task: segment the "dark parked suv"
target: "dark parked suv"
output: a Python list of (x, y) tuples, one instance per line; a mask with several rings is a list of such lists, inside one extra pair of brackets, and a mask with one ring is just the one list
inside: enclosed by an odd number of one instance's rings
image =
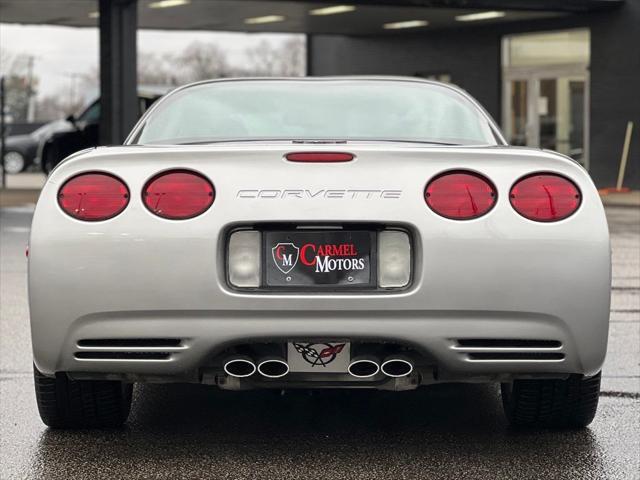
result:
[[(65, 158), (75, 152), (83, 149), (100, 145), (99, 127), (101, 112), (100, 99), (97, 99), (77, 116), (70, 115), (67, 119), (74, 127), (70, 130), (56, 133), (52, 135), (42, 144), (41, 161), (42, 170), (47, 174), (59, 163)], [(143, 114), (153, 102), (162, 96), (167, 90), (166, 88), (145, 89), (138, 92), (139, 115)]]

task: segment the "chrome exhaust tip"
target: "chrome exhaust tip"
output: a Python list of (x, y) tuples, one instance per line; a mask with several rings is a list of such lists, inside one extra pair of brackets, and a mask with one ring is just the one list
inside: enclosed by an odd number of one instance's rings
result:
[(256, 365), (249, 357), (239, 356), (238, 357), (234, 357), (226, 361), (223, 368), (226, 374), (232, 377), (239, 378), (244, 378), (248, 377), (252, 375), (256, 372)]
[(348, 367), (348, 371), (351, 376), (358, 378), (367, 378), (375, 376), (380, 370), (380, 367), (377, 361), (371, 358), (363, 357), (357, 357), (351, 361)]
[(407, 376), (412, 373), (413, 369), (413, 364), (408, 359), (401, 357), (390, 357), (385, 360), (381, 365), (380, 369), (386, 376), (394, 378), (398, 378)]
[(280, 358), (269, 358), (263, 360), (258, 364), (257, 369), (260, 374), (265, 377), (274, 379), (283, 377), (289, 373), (289, 367), (286, 361)]

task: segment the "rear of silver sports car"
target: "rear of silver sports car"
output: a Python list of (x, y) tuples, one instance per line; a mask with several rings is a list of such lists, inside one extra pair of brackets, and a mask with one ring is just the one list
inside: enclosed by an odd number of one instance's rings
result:
[[(36, 382), (41, 416), (51, 426), (115, 425), (126, 418), (132, 382), (195, 382), (232, 390), (263, 388), (359, 388), (407, 390), (440, 382), (501, 382), (507, 414), (514, 424), (582, 426), (593, 418), (607, 339), (610, 286), (609, 237), (602, 204), (586, 171), (572, 160), (553, 153), (499, 146), (430, 146), (377, 142), (352, 142), (345, 144), (294, 144), (288, 142), (176, 146), (132, 146), (101, 148), (69, 158), (51, 174), (42, 192), (34, 216), (29, 249), (29, 291)], [(81, 397), (84, 392), (101, 392), (106, 414), (86, 410), (69, 414), (50, 389)], [(531, 415), (531, 402), (548, 405)]]

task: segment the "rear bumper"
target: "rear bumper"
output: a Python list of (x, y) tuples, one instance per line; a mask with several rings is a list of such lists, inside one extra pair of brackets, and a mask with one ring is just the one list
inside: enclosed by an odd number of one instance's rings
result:
[[(418, 311), (377, 312), (371, 311), (323, 311), (252, 312), (231, 312), (213, 311), (191, 312), (123, 312), (94, 314), (78, 319), (67, 331), (61, 345), (40, 345), (35, 351), (36, 367), (46, 373), (61, 371), (91, 374), (110, 374), (137, 381), (201, 381), (204, 369), (220, 367), (214, 362), (219, 353), (233, 345), (257, 341), (281, 341), (311, 339), (390, 342), (406, 345), (420, 354), (419, 364), (424, 371), (423, 384), (438, 381), (487, 381), (518, 376), (557, 375), (572, 373), (593, 374), (601, 368), (606, 350), (606, 335), (594, 335), (588, 342), (576, 336), (571, 326), (561, 319), (546, 315), (520, 312)], [(559, 342), (557, 346), (545, 347), (467, 347), (459, 345), (458, 340), (477, 338), (495, 340), (542, 340)], [(137, 347), (83, 346), (83, 339), (143, 339), (167, 338), (180, 340), (173, 346), (141, 346)], [(76, 358), (97, 352), (135, 352), (144, 354), (134, 359)], [(163, 358), (145, 358), (144, 352), (159, 354)], [(515, 354), (517, 358), (504, 358), (504, 353)]]

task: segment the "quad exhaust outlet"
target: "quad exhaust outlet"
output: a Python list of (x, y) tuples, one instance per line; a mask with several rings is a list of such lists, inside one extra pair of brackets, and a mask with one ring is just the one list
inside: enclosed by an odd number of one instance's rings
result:
[(264, 377), (273, 379), (282, 377), (289, 373), (289, 367), (287, 363), (283, 358), (277, 357), (268, 357), (256, 362), (248, 356), (235, 356), (226, 360), (223, 367), (226, 374), (235, 378), (246, 378), (252, 376), (257, 372)]
[[(381, 362), (377, 356), (367, 355), (353, 357), (348, 366), (348, 372), (352, 377), (363, 379), (374, 377), (380, 372), (389, 378), (399, 378), (408, 376), (413, 372), (414, 366), (411, 360), (403, 356), (397, 355), (388, 356)], [(284, 357), (277, 355), (264, 357), (257, 361), (248, 356), (242, 355), (237, 355), (226, 360), (223, 367), (226, 374), (236, 378), (246, 378), (258, 373), (265, 378), (276, 379), (286, 376), (291, 369)]]
[(380, 366), (376, 359), (372, 357), (355, 357), (351, 362), (348, 367), (348, 371), (351, 376), (358, 378), (369, 378), (375, 376), (380, 370)]
[(389, 357), (383, 361), (380, 368), (382, 372), (388, 377), (397, 378), (404, 377), (412, 373), (413, 369), (413, 364), (407, 359), (403, 357)]
[(289, 367), (287, 363), (284, 359), (280, 358), (268, 358), (264, 359), (258, 363), (257, 369), (260, 374), (265, 377), (274, 379), (283, 377), (289, 373)]
[(255, 364), (249, 357), (241, 356), (229, 358), (224, 364), (224, 370), (226, 374), (232, 377), (239, 378), (245, 378), (250, 376), (255, 373), (257, 368)]
[(387, 377), (396, 378), (406, 377), (412, 373), (414, 368), (411, 360), (402, 356), (391, 356), (387, 357), (381, 362), (374, 356), (365, 356), (354, 357), (348, 367), (348, 371), (351, 376), (358, 378), (369, 378), (374, 376), (381, 372)]

